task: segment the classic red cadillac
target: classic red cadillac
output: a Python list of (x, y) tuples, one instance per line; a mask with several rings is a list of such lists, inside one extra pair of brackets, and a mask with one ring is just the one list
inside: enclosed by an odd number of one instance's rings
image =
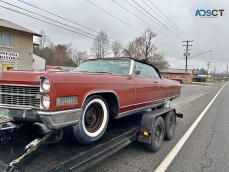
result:
[(104, 133), (108, 124), (109, 118), (119, 118), (149, 109), (157, 108), (165, 106), (168, 106), (170, 100), (179, 96), (181, 90), (179, 82), (166, 79), (161, 76), (157, 68), (149, 64), (130, 58), (107, 58), (103, 59), (98, 59), (88, 60), (72, 71), (13, 71), (3, 72), (0, 79), (0, 116), (7, 118), (16, 123), (36, 122), (43, 123), (49, 130), (57, 130), (67, 128), (71, 136), (83, 144), (91, 143), (99, 139)]

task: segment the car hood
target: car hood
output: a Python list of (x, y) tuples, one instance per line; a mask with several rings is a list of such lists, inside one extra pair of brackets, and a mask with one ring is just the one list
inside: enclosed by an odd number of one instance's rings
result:
[(5, 71), (7, 72), (2, 72), (0, 75), (0, 84), (12, 84), (29, 85), (39, 85), (40, 81), (40, 76), (41, 76), (48, 72), (42, 71)]
[(72, 83), (98, 83), (98, 82), (102, 83), (107, 80), (112, 76), (115, 78), (123, 75), (118, 75), (106, 73), (89, 73), (71, 72), (61, 71), (55, 72), (51, 71), (9, 71), (1, 73), (0, 78), (0, 84), (10, 84), (31, 85), (39, 85), (40, 83), (40, 78), (41, 76), (45, 76), (50, 79), (52, 80), (52, 82), (56, 84), (67, 83), (71, 84)]

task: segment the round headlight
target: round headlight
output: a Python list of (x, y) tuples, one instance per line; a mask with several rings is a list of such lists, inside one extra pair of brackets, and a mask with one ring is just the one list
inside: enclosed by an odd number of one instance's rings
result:
[(42, 90), (46, 92), (50, 91), (50, 81), (49, 80), (44, 78), (43, 80), (42, 78), (41, 86)]
[(48, 109), (50, 105), (50, 99), (49, 95), (43, 95), (41, 99), (41, 103), (44, 109)]

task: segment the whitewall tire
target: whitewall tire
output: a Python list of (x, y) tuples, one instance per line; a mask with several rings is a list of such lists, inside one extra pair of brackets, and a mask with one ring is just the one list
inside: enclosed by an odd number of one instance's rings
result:
[(109, 112), (108, 105), (105, 99), (101, 96), (97, 95), (93, 95), (87, 99), (86, 100), (83, 106), (82, 111), (81, 117), (78, 123), (69, 129), (71, 137), (73, 137), (79, 142), (82, 144), (89, 144), (94, 142), (101, 138), (105, 131), (106, 130), (109, 119)]

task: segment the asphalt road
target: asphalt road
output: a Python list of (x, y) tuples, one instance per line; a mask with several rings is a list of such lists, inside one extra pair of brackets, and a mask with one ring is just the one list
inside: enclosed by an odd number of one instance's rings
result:
[[(167, 169), (168, 172), (191, 171), (228, 171), (229, 167), (229, 114), (228, 116), (229, 108), (229, 84), (228, 82), (206, 113), (178, 154)], [(171, 106), (176, 108), (180, 112), (184, 114), (184, 119), (178, 119), (177, 124), (175, 137), (170, 141), (164, 141), (161, 149), (159, 152), (155, 153), (148, 152), (141, 143), (135, 142), (124, 148), (87, 170), (87, 171), (100, 172), (116, 172), (121, 171), (119, 172), (139, 171), (150, 172), (154, 171), (165, 158), (185, 133), (205, 108), (217, 93), (223, 85), (225, 83), (218, 83), (205, 86), (195, 85), (182, 85), (182, 93), (180, 97), (172, 102)]]

